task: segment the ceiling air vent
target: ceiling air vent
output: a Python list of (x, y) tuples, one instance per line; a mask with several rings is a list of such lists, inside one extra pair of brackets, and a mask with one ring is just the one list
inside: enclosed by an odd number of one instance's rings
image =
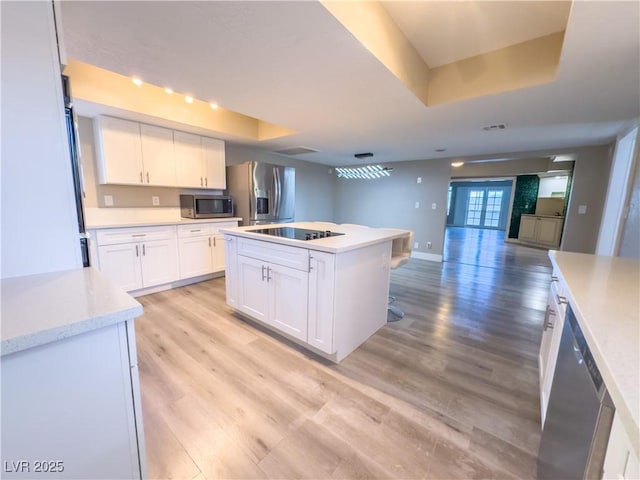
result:
[(296, 147), (292, 147), (279, 150), (275, 151), (275, 153), (279, 154), (292, 156), (313, 153), (318, 152), (318, 150), (311, 148), (303, 146)]
[(486, 131), (494, 131), (503, 130), (507, 128), (507, 125), (503, 123), (499, 124), (490, 125), (482, 127), (483, 130)]

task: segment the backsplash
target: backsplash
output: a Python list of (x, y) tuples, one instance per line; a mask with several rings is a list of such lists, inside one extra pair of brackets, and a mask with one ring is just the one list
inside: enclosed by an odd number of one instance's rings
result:
[(564, 198), (547, 198), (539, 197), (537, 201), (535, 213), (537, 215), (564, 215)]

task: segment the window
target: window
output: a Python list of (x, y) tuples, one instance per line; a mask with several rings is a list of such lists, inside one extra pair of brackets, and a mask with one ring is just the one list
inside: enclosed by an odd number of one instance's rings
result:
[(484, 227), (498, 227), (500, 217), (502, 202), (503, 190), (489, 190), (487, 193), (487, 199), (485, 215), (484, 222)]
[(466, 225), (475, 226), (480, 226), (483, 207), (484, 194), (484, 190), (471, 190), (469, 194), (467, 212)]

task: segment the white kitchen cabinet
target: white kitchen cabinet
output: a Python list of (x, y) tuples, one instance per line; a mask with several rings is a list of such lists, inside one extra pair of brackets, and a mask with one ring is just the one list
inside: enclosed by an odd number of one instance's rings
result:
[(126, 244), (107, 245), (99, 246), (98, 251), (100, 266), (100, 271), (116, 283), (120, 287), (126, 291), (130, 291), (139, 289), (143, 287), (142, 276), (142, 266), (139, 259), (140, 251), (140, 247), (138, 243), (124, 243)]
[(184, 279), (212, 273), (225, 271), (225, 244), (224, 237), (216, 232), (223, 226), (230, 227), (237, 226), (237, 222), (223, 222), (225, 223), (195, 224), (178, 226), (178, 243), (180, 270), (180, 278)]
[(235, 308), (238, 308), (238, 279), (237, 248), (238, 239), (236, 237), (228, 235), (224, 235), (225, 261), (225, 280), (226, 300), (227, 304)]
[[(3, 467), (3, 478), (122, 478), (133, 479), (146, 478), (144, 439), (133, 319), (122, 322), (1, 357), (2, 372), (2, 414), (3, 458), (7, 462)], [(36, 462), (50, 461), (59, 468), (64, 467), (63, 473), (35, 473)], [(29, 463), (29, 473), (20, 470), (15, 465), (21, 460)]]
[(237, 284), (238, 294), (237, 308), (241, 311), (260, 321), (267, 323), (271, 323), (269, 317), (269, 293), (266, 283), (265, 285), (267, 263), (263, 261), (240, 255), (237, 256), (237, 268), (238, 280)]
[(197, 188), (226, 189), (225, 154), (224, 141), (182, 132), (174, 131), (174, 148), (175, 152), (178, 186), (184, 187)]
[(119, 229), (99, 230), (96, 235), (98, 246), (99, 269), (124, 290), (130, 291), (171, 282), (178, 279), (177, 249), (174, 226), (161, 227), (129, 228)]
[(603, 479), (608, 480), (619, 480), (630, 479), (637, 480), (640, 476), (640, 462), (636, 454), (630, 439), (625, 430), (617, 411), (614, 416), (612, 427), (609, 438), (603, 469)]
[(219, 140), (206, 137), (202, 137), (201, 140), (203, 164), (203, 168), (205, 176), (205, 187), (216, 189), (226, 189), (226, 180), (225, 145), (224, 141)]
[(520, 224), (520, 228), (518, 238), (520, 241), (549, 247), (559, 247), (564, 221), (564, 217), (560, 217), (550, 216), (551, 217), (528, 215), (522, 215)]
[(307, 341), (310, 345), (327, 353), (334, 353), (334, 303), (335, 281), (335, 255), (326, 252), (310, 251), (310, 266), (308, 296), (309, 300), (308, 311), (308, 334)]
[(545, 314), (541, 344), (539, 356), (539, 377), (541, 420), (542, 427), (544, 427), (548, 403), (552, 385), (564, 322), (566, 310), (566, 298), (564, 292), (564, 286), (562, 286), (555, 272), (552, 278), (550, 290)]
[(213, 244), (212, 256), (213, 268), (213, 272), (224, 271), (225, 267), (225, 243), (224, 236), (220, 234), (212, 235), (211, 239)]
[(143, 182), (145, 185), (164, 186), (176, 186), (176, 166), (173, 143), (173, 131), (170, 129), (144, 124), (140, 124), (141, 145), (142, 151), (142, 158), (144, 170)]
[(266, 323), (295, 338), (306, 341), (307, 337), (307, 318), (308, 272), (252, 258), (238, 255), (238, 308), (254, 318)]
[(184, 132), (174, 131), (174, 147), (176, 163), (177, 181), (178, 186), (182, 187), (203, 188), (205, 174), (203, 170), (203, 161), (200, 136)]
[(110, 183), (117, 184), (141, 185), (144, 179), (140, 127), (139, 123), (111, 117), (100, 116), (94, 119), (94, 130), (96, 146), (97, 167), (99, 183), (104, 184)]

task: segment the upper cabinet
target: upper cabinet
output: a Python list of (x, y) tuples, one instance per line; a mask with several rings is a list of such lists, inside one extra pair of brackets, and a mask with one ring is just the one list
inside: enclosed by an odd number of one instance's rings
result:
[(225, 159), (224, 141), (177, 131), (174, 134), (174, 144), (177, 168), (178, 186), (194, 188), (226, 189)]
[(112, 184), (222, 189), (226, 189), (225, 160), (225, 150), (223, 141), (155, 126), (109, 117), (97, 117), (94, 122), (98, 178), (100, 184)]

